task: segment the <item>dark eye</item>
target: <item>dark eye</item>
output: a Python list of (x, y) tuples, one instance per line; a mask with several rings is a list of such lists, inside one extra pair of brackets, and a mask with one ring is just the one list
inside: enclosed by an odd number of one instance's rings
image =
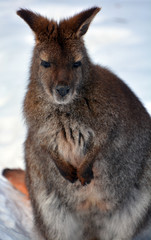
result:
[(81, 61), (76, 61), (78, 62), (74, 62), (73, 65), (74, 68), (79, 68), (77, 67), (81, 66), (82, 62), (81, 64)]
[(50, 62), (49, 62), (42, 60), (41, 61), (41, 66), (46, 67), (44, 68), (49, 68), (51, 66)]

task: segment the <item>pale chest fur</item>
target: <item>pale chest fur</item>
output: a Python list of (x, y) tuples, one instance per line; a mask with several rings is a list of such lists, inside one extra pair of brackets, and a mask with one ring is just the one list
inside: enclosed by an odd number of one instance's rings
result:
[(58, 118), (56, 121), (51, 121), (46, 124), (39, 129), (38, 133), (38, 137), (42, 143), (47, 145), (51, 151), (54, 151), (58, 153), (65, 161), (69, 162), (76, 167), (77, 167), (89, 150), (90, 146), (94, 140), (94, 131), (89, 127), (83, 124), (79, 124), (74, 120), (67, 119), (63, 119), (63, 120)]

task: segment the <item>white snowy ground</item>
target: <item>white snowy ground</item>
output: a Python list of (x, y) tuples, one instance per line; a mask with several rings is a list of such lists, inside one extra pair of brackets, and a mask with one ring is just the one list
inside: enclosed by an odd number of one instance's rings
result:
[(19, 192), (13, 188), (12, 188), (11, 184), (4, 179), (0, 177), (0, 240), (30, 240), (29, 236), (32, 230), (33, 224), (31, 209), (30, 202)]
[[(85, 37), (86, 46), (93, 61), (100, 64), (108, 67), (124, 80), (133, 90), (142, 101), (151, 114), (151, 0), (133, 0), (129, 1), (119, 0), (82, 0), (71, 1), (69, 0), (42, 0), (0, 0), (0, 171), (6, 167), (24, 167), (23, 156), (23, 144), (26, 132), (22, 115), (22, 103), (26, 89), (32, 49), (34, 44), (34, 39), (31, 31), (22, 19), (18, 17), (15, 13), (18, 8), (28, 8), (45, 15), (45, 16), (59, 20), (61, 18), (67, 17), (79, 11), (95, 5), (102, 7), (101, 11), (96, 17), (92, 23), (88, 32)], [(20, 237), (13, 235), (10, 229), (12, 222), (11, 216), (15, 216), (20, 224), (20, 218), (12, 206), (16, 204), (12, 198), (9, 202), (6, 197), (10, 197), (9, 192), (12, 192), (5, 181), (0, 177), (0, 240), (20, 240), (27, 239), (27, 235), (20, 228), (16, 227), (16, 231), (23, 235)], [(30, 208), (26, 207), (29, 214), (23, 213), (22, 217), (26, 223), (30, 216)], [(14, 198), (21, 199), (14, 191)], [(7, 237), (2, 235), (1, 232), (9, 233)], [(3, 215), (2, 209), (7, 210)], [(4, 221), (8, 226), (2, 225)], [(9, 204), (10, 208), (7, 207), (7, 201)]]

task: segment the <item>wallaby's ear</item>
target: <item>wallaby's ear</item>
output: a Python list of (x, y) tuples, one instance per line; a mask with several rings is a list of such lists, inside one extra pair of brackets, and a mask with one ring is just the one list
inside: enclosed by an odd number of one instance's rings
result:
[(93, 7), (93, 8), (86, 10), (74, 16), (68, 20), (69, 22), (69, 24), (72, 28), (76, 34), (76, 37), (79, 38), (84, 35), (87, 31), (91, 22), (95, 16), (101, 9), (102, 8), (97, 7)]
[[(34, 32), (38, 41), (41, 41), (46, 37), (50, 38), (49, 37), (56, 34), (57, 32), (57, 23), (53, 21), (50, 21), (46, 18), (38, 14), (26, 9), (21, 9), (17, 11), (17, 13), (21, 18), (25, 20), (25, 21), (30, 27)], [(67, 20), (62, 21), (61, 25), (63, 24), (65, 28), (66, 29), (68, 29), (72, 30), (77, 38), (79, 38), (84, 35), (87, 31), (90, 24), (92, 20), (95, 16), (100, 10), (100, 8), (96, 7), (92, 7), (94, 8), (89, 9), (78, 14), (72, 17)]]
[(21, 9), (17, 11), (17, 15), (19, 15), (30, 27), (34, 32), (37, 40), (40, 40), (44, 37), (50, 37), (50, 33), (51, 35), (54, 29), (55, 22), (54, 21), (50, 21), (46, 18), (42, 16), (27, 9)]
[(27, 9), (21, 9), (17, 11), (17, 15), (19, 15), (30, 27), (36, 34), (39, 29), (37, 28), (41, 26), (42, 28), (42, 25), (46, 20), (47, 22), (46, 18), (42, 17), (42, 16)]

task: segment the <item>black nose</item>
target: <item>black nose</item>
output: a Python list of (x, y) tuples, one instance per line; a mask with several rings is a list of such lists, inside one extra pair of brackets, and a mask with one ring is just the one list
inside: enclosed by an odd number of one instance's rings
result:
[(64, 96), (68, 94), (70, 90), (70, 87), (68, 86), (57, 86), (56, 88), (56, 92), (60, 94), (60, 96), (64, 97)]

